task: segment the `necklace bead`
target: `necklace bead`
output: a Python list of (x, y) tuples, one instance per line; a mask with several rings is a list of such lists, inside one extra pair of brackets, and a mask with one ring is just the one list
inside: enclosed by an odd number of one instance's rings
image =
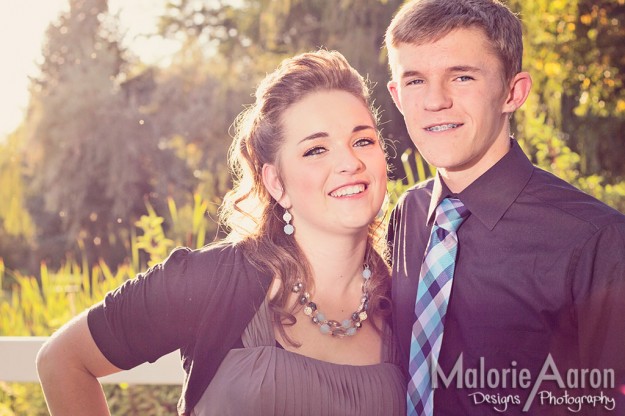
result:
[(317, 304), (311, 300), (311, 294), (305, 291), (303, 282), (299, 281), (294, 284), (291, 292), (299, 294), (298, 300), (301, 305), (305, 305), (302, 312), (307, 316), (311, 317), (311, 322), (319, 326), (319, 329), (322, 334), (328, 334), (339, 337), (352, 336), (356, 334), (357, 330), (362, 327), (362, 322), (368, 318), (367, 312), (369, 296), (367, 283), (372, 275), (368, 265), (364, 263), (362, 274), (363, 279), (362, 290), (363, 294), (360, 300), (360, 304), (356, 311), (351, 314), (350, 318), (339, 321), (326, 319), (325, 314), (319, 310)]

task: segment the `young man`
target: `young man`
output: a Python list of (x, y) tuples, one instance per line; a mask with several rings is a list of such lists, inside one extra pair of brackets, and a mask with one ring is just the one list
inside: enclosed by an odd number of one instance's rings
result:
[[(550, 174), (533, 166), (510, 134), (510, 115), (525, 102), (531, 87), (530, 74), (521, 71), (522, 27), (516, 15), (496, 0), (419, 0), (406, 3), (391, 22), (386, 35), (392, 79), (387, 86), (407, 125), (411, 139), (424, 158), (438, 169), (436, 177), (405, 192), (393, 214), (388, 236), (393, 248), (393, 293), (395, 328), (410, 381), (408, 387), (408, 415), (544, 414), (622, 414), (625, 367), (625, 216)], [(438, 224), (439, 203), (446, 206), (449, 223), (455, 223), (454, 229)]]

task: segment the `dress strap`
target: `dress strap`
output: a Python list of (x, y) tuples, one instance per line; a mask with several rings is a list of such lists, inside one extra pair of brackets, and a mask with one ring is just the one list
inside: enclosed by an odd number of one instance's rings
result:
[(273, 327), (271, 310), (269, 306), (269, 302), (266, 298), (252, 319), (245, 329), (242, 335), (242, 341), (245, 348), (264, 346), (274, 346), (276, 342)]

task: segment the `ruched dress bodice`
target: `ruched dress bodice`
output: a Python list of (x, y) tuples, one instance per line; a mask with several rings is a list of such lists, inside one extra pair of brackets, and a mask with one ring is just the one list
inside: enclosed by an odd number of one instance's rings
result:
[(393, 416), (405, 414), (405, 386), (402, 374), (397, 362), (397, 356), (389, 329), (385, 327), (382, 359), (380, 364), (358, 366), (336, 364), (315, 359), (285, 350), (277, 346), (271, 320), (271, 311), (265, 301), (242, 335), (243, 348), (232, 349), (224, 359), (211, 383), (194, 409), (193, 416), (289, 415)]

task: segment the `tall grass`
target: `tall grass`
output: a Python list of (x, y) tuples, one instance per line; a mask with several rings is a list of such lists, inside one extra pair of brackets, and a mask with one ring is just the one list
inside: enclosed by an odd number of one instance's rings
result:
[[(158, 215), (151, 206), (147, 208), (148, 213), (140, 218), (130, 232), (129, 250), (126, 262), (113, 271), (103, 260), (92, 266), (88, 265), (85, 256), (78, 260), (66, 260), (58, 270), (49, 270), (46, 264), (40, 264), (40, 279), (6, 269), (0, 258), (0, 289), (4, 281), (13, 283), (9, 291), (0, 292), (0, 336), (48, 336), (76, 315), (103, 298), (105, 294), (146, 268), (163, 260), (174, 246), (181, 245), (200, 247), (205, 243), (207, 230), (211, 228), (210, 221), (205, 214), (208, 204), (195, 194), (193, 205), (179, 210), (173, 200), (168, 201), (168, 221)], [(181, 389), (177, 386), (146, 386), (121, 384), (104, 386), (112, 415), (168, 415), (176, 413), (176, 405)], [(39, 385), (35, 383), (0, 383), (0, 416), (47, 415), (47, 408)], [(166, 235), (164, 224), (167, 223), (170, 235)]]

